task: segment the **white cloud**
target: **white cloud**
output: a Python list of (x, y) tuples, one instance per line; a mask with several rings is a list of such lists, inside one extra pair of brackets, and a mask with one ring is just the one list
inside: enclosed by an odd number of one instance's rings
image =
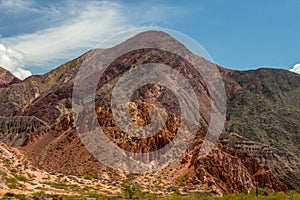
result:
[(1, 0), (0, 2), (0, 6), (1, 10), (5, 11), (6, 12), (12, 12), (10, 13), (16, 12), (20, 12), (24, 11), (28, 12), (28, 11), (32, 12), (33, 11), (38, 12), (39, 10), (35, 8), (34, 7), (34, 3), (36, 3), (32, 0)]
[(296, 64), (290, 71), (300, 74), (300, 64)]
[[(80, 50), (90, 48), (98, 42), (109, 36), (109, 35), (125, 29), (134, 27), (134, 25), (127, 21), (120, 11), (118, 5), (112, 3), (102, 2), (100, 3), (95, 3), (86, 5), (82, 4), (79, 9), (79, 4), (75, 8), (73, 4), (68, 7), (72, 17), (65, 19), (62, 24), (32, 33), (17, 36), (10, 38), (5, 38), (6, 44), (25, 53), (26, 55), (26, 63), (33, 66), (41, 66), (45, 65), (50, 61), (61, 60), (59, 59), (68, 58), (75, 54), (79, 55)], [(78, 15), (77, 16), (73, 18), (74, 15)]]
[(23, 54), (13, 49), (9, 48), (8, 48), (2, 44), (0, 44), (0, 66), (4, 67), (5, 68), (11, 72), (17, 77), (21, 79), (23, 79), (31, 75), (31, 73), (30, 71), (23, 68), (23, 64), (24, 56)]
[[(84, 52), (95, 47), (100, 42), (115, 34), (125, 30), (140, 27), (151, 24), (151, 25), (160, 20), (164, 20), (165, 15), (176, 12), (176, 8), (161, 5), (157, 5), (157, 9), (147, 9), (146, 5), (140, 4), (135, 6), (123, 4), (118, 2), (94, 1), (68, 1), (65, 3), (51, 5), (51, 12), (45, 12), (43, 18), (48, 20), (45, 24), (50, 22), (49, 27), (30, 33), (8, 37), (4, 37), (0, 38), (0, 42), (11, 48), (17, 50), (26, 56), (19, 60), (24, 63), (19, 66), (32, 66), (39, 69), (49, 68), (53, 64), (63, 60), (63, 62), (78, 56)], [(18, 3), (15, 2), (21, 2), (18, 10), (25, 9), (32, 9), (37, 6), (33, 6), (32, 1), (27, 2), (18, 0), (6, 1), (6, 7), (12, 7)], [(41, 7), (40, 10), (46, 10), (45, 7)], [(55, 14), (55, 20), (53, 16)], [(10, 64), (14, 66), (15, 64)]]

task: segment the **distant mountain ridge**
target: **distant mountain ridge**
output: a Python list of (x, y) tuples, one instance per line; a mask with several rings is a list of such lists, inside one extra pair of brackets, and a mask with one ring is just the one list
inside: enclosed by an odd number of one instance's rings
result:
[[(253, 71), (236, 71), (219, 67), (226, 87), (228, 110), (226, 126), (226, 131), (208, 158), (196, 159), (210, 115), (209, 94), (203, 80), (191, 79), (191, 84), (195, 89), (200, 100), (201, 128), (197, 139), (193, 144), (190, 150), (176, 163), (176, 167), (169, 166), (166, 170), (144, 176), (150, 179), (152, 175), (158, 179), (162, 176), (172, 181), (164, 184), (178, 187), (179, 181), (186, 185), (183, 189), (192, 188), (196, 190), (212, 190), (218, 193), (250, 191), (258, 182), (260, 187), (275, 191), (299, 187), (300, 183), (300, 173), (297, 168), (300, 164), (299, 151), (300, 125), (299, 121), (300, 111), (300, 75), (283, 70), (267, 69), (261, 69)], [(37, 118), (41, 124), (26, 132), (19, 132), (17, 127), (11, 127), (10, 136), (5, 131), (0, 131), (4, 142), (20, 147), (20, 151), (36, 166), (45, 170), (82, 175), (89, 172), (98, 173), (102, 175), (107, 184), (119, 184), (118, 179), (119, 173), (101, 164), (84, 148), (73, 124), (71, 111), (72, 103), (72, 90), (77, 71), (83, 61), (91, 52), (87, 53), (59, 67), (44, 75), (32, 76), (23, 81), (16, 80), (8, 74), (8, 78), (2, 78), (0, 72), (0, 84), (5, 82), (5, 88), (0, 89), (0, 116), (17, 122), (19, 116), (28, 116)], [(109, 111), (110, 95), (116, 80), (133, 66), (138, 66), (143, 63), (163, 63), (171, 66), (187, 76), (194, 75), (193, 67), (181, 58), (156, 49), (147, 49), (134, 51), (120, 57), (109, 67), (110, 74), (100, 79), (96, 97), (96, 109), (99, 121), (107, 131), (107, 135), (122, 148), (134, 150), (141, 146), (157, 149), (172, 139), (171, 130), (176, 128), (176, 115), (170, 126), (156, 137), (143, 141), (133, 142), (132, 138), (121, 138), (121, 132), (116, 127)], [(142, 33), (113, 48), (117, 50), (125, 47), (127, 42), (143, 41), (143, 38), (153, 38), (153, 42), (159, 42), (165, 45), (174, 44), (186, 54), (191, 54), (184, 46), (167, 34), (160, 32), (151, 31)], [(164, 88), (158, 85), (142, 87), (133, 97), (132, 102), (158, 94), (158, 99), (167, 103), (174, 99), (174, 95)], [(147, 188), (154, 182), (141, 183), (142, 176), (136, 176), (135, 181)], [(257, 151), (263, 144), (269, 152)], [(200, 57), (194, 57), (204, 64), (208, 61)], [(175, 103), (169, 107), (174, 107), (175, 114), (179, 106)], [(270, 160), (266, 160), (268, 154), (277, 156)], [(106, 52), (106, 49), (98, 49), (99, 53)], [(16, 140), (8, 138), (18, 138), (18, 143), (12, 143)], [(188, 174), (186, 180), (181, 179)], [(280, 160), (287, 160), (283, 164)], [(242, 137), (234, 137), (235, 134)], [(141, 117), (146, 120), (147, 116)], [(168, 188), (163, 189), (167, 192)]]
[(299, 121), (300, 117), (300, 79), (298, 74), (284, 70), (262, 69), (251, 71), (237, 71), (230, 75), (241, 87), (242, 89), (238, 91), (233, 99), (229, 102), (228, 109), (228, 114), (229, 118), (228, 123), (228, 131), (238, 133), (252, 140), (264, 143), (299, 156), (300, 154), (300, 125)]

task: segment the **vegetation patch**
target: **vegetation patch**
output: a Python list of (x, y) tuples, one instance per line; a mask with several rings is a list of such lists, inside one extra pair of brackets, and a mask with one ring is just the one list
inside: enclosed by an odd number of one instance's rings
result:
[(54, 188), (58, 189), (62, 189), (64, 190), (77, 188), (79, 186), (76, 184), (68, 184), (65, 182), (40, 182), (43, 184), (48, 185)]

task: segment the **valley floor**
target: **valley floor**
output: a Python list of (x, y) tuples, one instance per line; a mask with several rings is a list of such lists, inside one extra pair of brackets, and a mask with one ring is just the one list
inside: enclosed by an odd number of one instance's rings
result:
[[(256, 191), (254, 190), (247, 194), (230, 194), (219, 197), (209, 193), (197, 193), (193, 194), (185, 195), (174, 193), (168, 196), (159, 196), (155, 194), (147, 193), (142, 193), (134, 195), (131, 199), (137, 199), (158, 200), (218, 200), (300, 200), (300, 195), (299, 191), (290, 191), (287, 193), (280, 192), (272, 193), (266, 193), (265, 191), (259, 190), (258, 196), (256, 196)], [(110, 199), (113, 200), (130, 199), (126, 194), (113, 196), (107, 196), (103, 194), (96, 194), (88, 193), (72, 195), (70, 194), (47, 194), (43, 191), (39, 191), (41, 192), (36, 192), (31, 194), (27, 193), (28, 194), (19, 194), (11, 192), (6, 192), (5, 194), (1, 194), (1, 199), (8, 199), (31, 200), (31, 199), (38, 200), (78, 200), (82, 199), (89, 200), (106, 200)]]

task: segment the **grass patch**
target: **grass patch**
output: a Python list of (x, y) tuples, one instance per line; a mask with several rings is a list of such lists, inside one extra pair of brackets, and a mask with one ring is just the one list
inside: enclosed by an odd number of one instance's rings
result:
[(23, 194), (15, 194), (11, 192), (7, 192), (9, 193), (5, 193), (2, 197), (1, 199), (15, 199), (24, 200), (28, 200), (31, 199), (27, 196)]
[(3, 171), (0, 171), (0, 174), (2, 177), (7, 176), (7, 173)]
[(162, 197), (156, 198), (159, 200), (300, 200), (300, 195), (297, 191), (293, 190), (294, 191), (290, 191), (287, 193), (281, 192), (271, 193), (267, 193), (261, 192), (258, 196), (258, 197), (254, 194), (256, 193), (251, 192), (248, 194), (242, 194), (244, 193), (236, 194), (231, 194), (225, 195), (222, 197), (216, 197), (209, 193), (197, 193), (185, 196), (178, 194), (173, 193), (171, 196)]
[(13, 189), (18, 189), (19, 187), (17, 183), (17, 179), (12, 177), (5, 177), (4, 179), (8, 188)]
[(24, 176), (17, 176), (16, 179), (20, 181), (27, 182), (30, 180)]
[(18, 170), (14, 168), (10, 170), (12, 173), (18, 173)]
[(87, 174), (86, 175), (85, 174), (83, 178), (87, 180), (92, 180), (93, 178), (91, 175)]
[[(132, 199), (161, 200), (299, 200), (300, 196), (299, 192), (295, 190), (286, 193), (282, 192), (270, 193), (263, 195), (263, 194), (256, 197), (255, 194), (250, 193), (248, 194), (229, 194), (222, 197), (217, 197), (210, 193), (195, 193), (188, 195), (183, 195), (174, 193), (170, 196), (160, 197), (158, 195), (147, 192), (143, 192), (138, 195), (132, 196), (131, 200)], [(124, 199), (120, 198), (111, 196), (109, 199), (107, 195), (92, 193), (86, 193), (75, 195), (55, 195), (47, 194), (43, 191), (39, 191), (31, 195), (17, 194), (10, 192), (6, 193), (0, 197), (2, 199), (18, 199), (22, 200), (37, 199), (55, 199), (70, 200), (93, 199), (101, 200), (114, 199)], [(128, 195), (127, 198), (128, 200)]]
[(92, 194), (88, 194), (74, 195), (64, 195), (60, 196), (61, 199), (68, 200), (72, 200), (87, 199), (93, 199), (102, 200), (106, 200), (109, 198), (105, 195), (99, 194), (94, 194), (90, 193)]
[(48, 185), (54, 188), (59, 189), (64, 189), (64, 190), (77, 188), (79, 186), (76, 184), (68, 184), (64, 182), (40, 182), (43, 184)]
[(33, 195), (38, 195), (39, 196), (47, 194), (46, 193), (46, 192), (42, 190), (40, 191), (34, 192)]

